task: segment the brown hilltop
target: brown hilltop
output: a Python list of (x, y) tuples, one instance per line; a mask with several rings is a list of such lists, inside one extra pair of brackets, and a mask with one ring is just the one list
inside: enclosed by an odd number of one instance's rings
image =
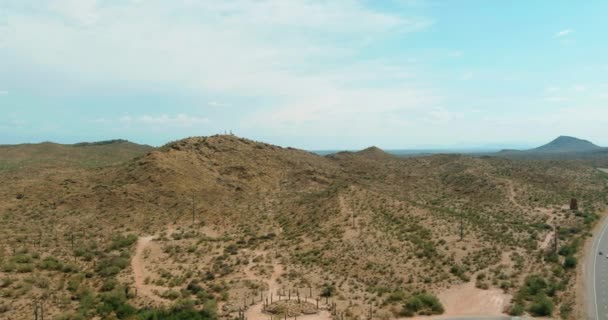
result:
[[(330, 172), (335, 169), (332, 163), (314, 154), (290, 148), (284, 148), (226, 135), (189, 138), (167, 144), (158, 151), (149, 154), (128, 164), (115, 173), (118, 182), (131, 183), (128, 179), (135, 179), (139, 184), (154, 183), (159, 187), (176, 191), (195, 191), (204, 187), (219, 188), (234, 192), (243, 192), (266, 191), (284, 188), (288, 183), (326, 183)], [(128, 177), (124, 182), (119, 180)]]
[(357, 152), (354, 154), (361, 156), (373, 159), (381, 159), (392, 158), (395, 157), (387, 153), (381, 149), (375, 146), (372, 146)]
[(375, 146), (373, 146), (362, 150), (354, 152), (350, 151), (343, 151), (333, 154), (328, 155), (327, 157), (333, 159), (346, 159), (355, 157), (356, 158), (379, 159), (387, 159), (396, 158), (392, 155), (387, 153), (381, 149)]

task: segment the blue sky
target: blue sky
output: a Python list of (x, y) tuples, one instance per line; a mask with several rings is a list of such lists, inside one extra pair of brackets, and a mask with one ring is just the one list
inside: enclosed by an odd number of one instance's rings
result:
[(309, 149), (356, 149), (374, 145), (389, 149), (404, 148), (502, 146), (529, 146), (545, 142), (563, 134), (578, 136), (608, 147), (608, 25), (606, 1), (482, 1), (395, 0), (377, 1), (338, 0), (330, 1), (240, 0), (229, 1), (201, 0), (48, 0), (0, 0), (0, 144), (47, 141), (68, 143), (119, 138), (155, 145), (189, 136), (210, 135), (231, 130), (237, 135), (276, 144)]

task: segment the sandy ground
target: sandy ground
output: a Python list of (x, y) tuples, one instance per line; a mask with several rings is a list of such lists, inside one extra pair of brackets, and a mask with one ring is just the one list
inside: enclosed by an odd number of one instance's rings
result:
[(511, 301), (512, 296), (504, 293), (501, 289), (496, 289), (484, 290), (476, 288), (474, 280), (470, 282), (456, 286), (438, 294), (438, 297), (444, 306), (445, 310), (445, 315), (502, 315), (505, 309)]
[(447, 319), (499, 319), (506, 316), (503, 311), (510, 302), (513, 296), (504, 293), (499, 289), (482, 290), (475, 287), (474, 281), (471, 282), (455, 286), (438, 294), (438, 296), (445, 309), (445, 313), (439, 316), (421, 316), (410, 318), (402, 318), (403, 320), (407, 319), (414, 320)]

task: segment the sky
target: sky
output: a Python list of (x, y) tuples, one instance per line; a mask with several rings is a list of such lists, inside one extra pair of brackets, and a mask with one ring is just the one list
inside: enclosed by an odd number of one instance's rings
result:
[(373, 145), (388, 149), (499, 147), (527, 147), (547, 142), (560, 135), (577, 136), (608, 147), (608, 1), (362, 0), (301, 1), (297, 0), (46, 0), (0, 0), (0, 144), (50, 141), (70, 143), (121, 138), (154, 146), (190, 136), (206, 136), (230, 131), (239, 136), (280, 145), (312, 150), (335, 149), (360, 149)]

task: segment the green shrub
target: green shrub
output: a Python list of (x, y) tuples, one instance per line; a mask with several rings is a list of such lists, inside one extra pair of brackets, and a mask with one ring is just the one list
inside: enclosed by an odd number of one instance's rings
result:
[(18, 254), (14, 256), (13, 256), (11, 260), (16, 263), (21, 264), (28, 264), (32, 262), (32, 258), (30, 255), (24, 254)]
[(100, 291), (103, 292), (108, 292), (113, 290), (117, 285), (117, 281), (114, 279), (110, 278), (110, 279), (105, 280), (100, 288)]
[(334, 286), (329, 284), (325, 284), (321, 291), (320, 297), (330, 297), (334, 295), (335, 291), (336, 290)]
[(32, 264), (18, 264), (16, 268), (16, 271), (19, 273), (29, 273), (33, 271), (33, 269), (34, 269)]
[(68, 263), (68, 264), (63, 265), (62, 270), (61, 268), (62, 272), (66, 273), (70, 273), (77, 272), (78, 270), (77, 266), (73, 265), (75, 264)]
[(405, 316), (419, 314), (430, 315), (441, 314), (444, 312), (444, 308), (437, 297), (433, 295), (425, 293), (422, 293), (411, 296), (406, 302), (401, 313), (401, 315)]
[(164, 299), (174, 300), (178, 299), (181, 295), (180, 292), (173, 290), (165, 290), (161, 295), (161, 297), (166, 298)]
[(111, 257), (103, 259), (99, 262), (96, 268), (96, 272), (100, 275), (104, 277), (114, 276), (129, 265), (129, 260), (123, 257)]
[(533, 297), (544, 291), (548, 287), (547, 283), (545, 279), (541, 277), (536, 275), (532, 275), (525, 278), (524, 286), (520, 292), (523, 296), (524, 299), (529, 300)]
[(466, 282), (467, 282), (471, 279), (466, 275), (466, 270), (464, 267), (457, 264), (455, 264), (450, 268), (450, 272), (461, 279), (462, 280)]
[(576, 267), (577, 263), (577, 259), (574, 256), (570, 255), (566, 257), (564, 263), (564, 268), (568, 269), (572, 269)]
[(117, 236), (112, 239), (112, 242), (109, 248), (111, 250), (118, 250), (126, 247), (130, 247), (132, 245), (136, 242), (138, 238), (136, 235), (132, 234), (125, 235), (127, 236), (121, 235)]
[(236, 255), (238, 252), (238, 247), (234, 244), (230, 244), (224, 249), (224, 253), (227, 254), (232, 255)]
[(68, 281), (67, 285), (67, 289), (72, 292), (76, 292), (80, 286), (80, 285), (84, 279), (84, 276), (79, 274), (80, 275), (75, 275), (71, 277)]
[(2, 266), (1, 271), (7, 273), (13, 272), (16, 268), (16, 264), (12, 263), (8, 262), (10, 263), (4, 263)]
[(513, 316), (519, 316), (523, 315), (524, 311), (524, 307), (523, 304), (519, 303), (515, 303), (509, 310), (509, 314)]
[(546, 316), (550, 316), (553, 312), (554, 307), (553, 303), (546, 295), (540, 294), (535, 299), (531, 305), (529, 306), (528, 311), (531, 315), (537, 317)]
[(569, 303), (563, 303), (560, 307), (560, 315), (562, 319), (568, 319), (573, 309), (571, 304)]
[(41, 261), (38, 266), (40, 269), (47, 270), (58, 271), (63, 269), (63, 264), (56, 258), (52, 256), (48, 256)]
[(398, 290), (393, 292), (387, 297), (387, 298), (385, 302), (386, 304), (390, 304), (394, 303), (401, 302), (404, 300), (405, 300), (406, 296), (404, 292), (400, 290)]

